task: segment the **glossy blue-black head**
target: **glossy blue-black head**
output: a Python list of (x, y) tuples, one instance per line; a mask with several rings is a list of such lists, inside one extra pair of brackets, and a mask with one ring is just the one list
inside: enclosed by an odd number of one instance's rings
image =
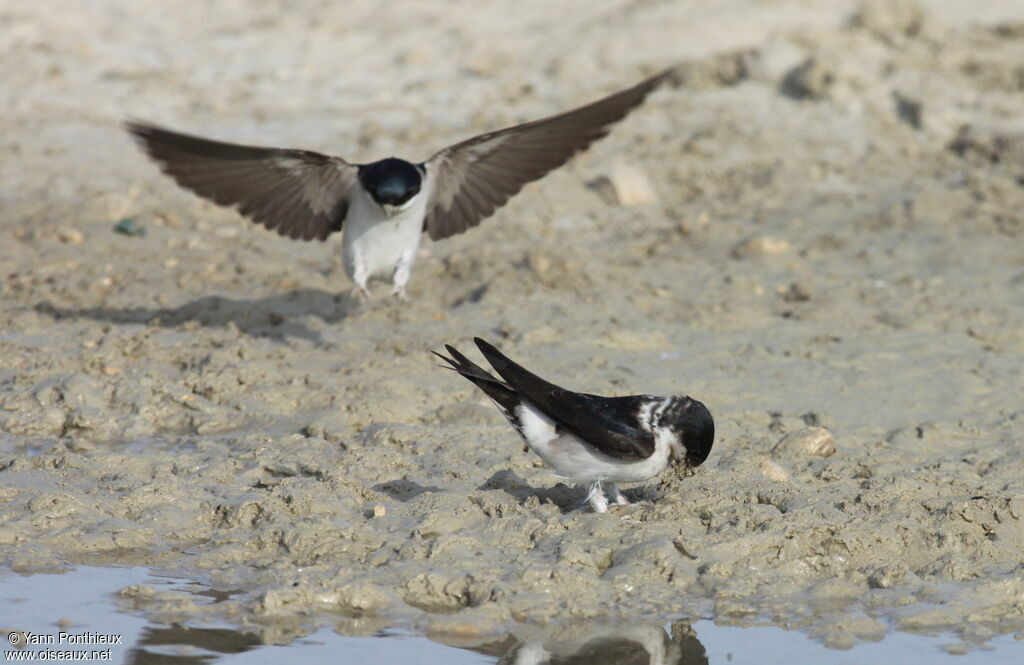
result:
[(669, 427), (685, 450), (683, 461), (690, 467), (698, 466), (706, 460), (712, 448), (715, 431), (713, 419), (707, 407), (702, 403), (687, 397), (673, 399), (671, 405), (662, 413), (660, 425)]
[(387, 158), (376, 162), (360, 166), (358, 172), (360, 183), (378, 205), (399, 207), (405, 204), (420, 191), (424, 174), (413, 164), (397, 158)]

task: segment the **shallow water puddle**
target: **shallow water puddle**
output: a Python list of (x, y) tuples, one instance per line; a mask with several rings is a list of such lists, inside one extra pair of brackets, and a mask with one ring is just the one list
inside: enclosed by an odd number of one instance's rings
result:
[(525, 665), (649, 663), (653, 665), (676, 665), (811, 662), (827, 665), (898, 662), (902, 665), (945, 663), (989, 664), (1019, 662), (1024, 646), (1012, 636), (999, 637), (963, 656), (949, 654), (944, 648), (961, 644), (951, 635), (927, 636), (893, 632), (880, 642), (860, 644), (846, 651), (832, 650), (798, 632), (774, 627), (729, 627), (701, 619), (688, 630), (681, 622), (667, 628), (641, 624), (597, 631), (579, 640), (558, 643), (524, 642), (513, 637), (496, 638), (492, 643), (470, 649), (453, 647), (402, 630), (384, 630), (365, 637), (343, 636), (326, 627), (284, 645), (266, 644), (256, 635), (224, 625), (155, 625), (140, 614), (118, 610), (116, 592), (134, 583), (178, 593), (198, 604), (216, 603), (231, 595), (181, 580), (161, 576), (146, 568), (108, 568), (83, 566), (67, 573), (24, 576), (11, 573), (0, 574), (0, 626), (4, 660), (59, 660), (134, 663), (277, 663), (298, 660), (305, 662), (447, 665), (504, 663)]

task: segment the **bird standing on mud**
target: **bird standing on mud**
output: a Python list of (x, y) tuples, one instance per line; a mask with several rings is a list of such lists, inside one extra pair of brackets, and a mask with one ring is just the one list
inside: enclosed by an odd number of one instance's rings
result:
[(705, 461), (713, 445), (714, 427), (712, 416), (703, 403), (686, 396), (661, 397), (648, 395), (609, 397), (574, 392), (545, 381), (509, 359), (486, 341), (475, 337), (474, 342), (502, 380), (475, 364), (453, 347), (445, 345), (450, 357), (434, 352), (453, 369), (474, 384), (492, 399), (532, 451), (555, 469), (556, 474), (572, 481), (589, 485), (587, 500), (597, 514), (606, 512), (608, 504), (603, 485), (606, 481), (613, 501), (618, 504), (628, 503), (616, 484), (620, 482), (641, 482), (662, 473), (672, 461), (689, 467), (698, 466)]
[(304, 150), (257, 147), (214, 141), (139, 122), (127, 122), (127, 129), (162, 170), (183, 187), (222, 206), (235, 206), (246, 217), (284, 236), (301, 240), (326, 239), (332, 232), (343, 231), (342, 263), (359, 296), (368, 297), (367, 283), (370, 277), (392, 275), (394, 295), (406, 300), (405, 289), (424, 230), (435, 240), (458, 234), (482, 222), (529, 182), (539, 179), (603, 136), (670, 76), (668, 71), (593, 103), (568, 112), (474, 137), (441, 150), (424, 162), (414, 163), (393, 157), (366, 164), (352, 164), (341, 158)]

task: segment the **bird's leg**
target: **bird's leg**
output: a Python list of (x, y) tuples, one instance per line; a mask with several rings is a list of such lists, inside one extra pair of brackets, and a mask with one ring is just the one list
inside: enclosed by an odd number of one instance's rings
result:
[(612, 502), (618, 505), (628, 505), (629, 503), (628, 499), (623, 495), (617, 483), (611, 483), (608, 487)]
[(586, 500), (591, 506), (595, 513), (603, 513), (607, 512), (608, 500), (604, 493), (600, 480), (592, 482), (589, 488)]
[(355, 284), (352, 292), (352, 296), (360, 300), (370, 300), (370, 295), (367, 286), (369, 276), (367, 268), (364, 260), (360, 253), (356, 253), (353, 263), (354, 265), (352, 279)]
[(402, 253), (399, 258), (393, 277), (393, 287), (391, 294), (406, 302), (409, 300), (405, 290), (405, 286), (410, 276), (411, 270), (416, 258), (417, 249), (413, 248)]

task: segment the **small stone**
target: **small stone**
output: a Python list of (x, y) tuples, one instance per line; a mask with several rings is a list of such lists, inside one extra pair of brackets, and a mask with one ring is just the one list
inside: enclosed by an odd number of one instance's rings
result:
[(373, 505), (373, 514), (375, 518), (381, 518), (386, 516), (386, 506), (381, 504)]
[(121, 369), (117, 367), (109, 365), (107, 365), (102, 368), (103, 373), (108, 376), (114, 376), (123, 373)]
[(144, 237), (147, 232), (146, 227), (133, 218), (128, 217), (120, 220), (114, 225), (114, 232), (132, 237)]
[(777, 458), (800, 458), (808, 455), (823, 457), (828, 457), (835, 453), (835, 446), (833, 442), (831, 433), (823, 427), (807, 427), (783, 436), (772, 449), (772, 455)]
[(746, 239), (737, 244), (733, 249), (731, 253), (734, 258), (747, 258), (756, 255), (775, 255), (788, 251), (789, 245), (786, 240), (767, 235), (762, 236), (753, 236)]
[(57, 238), (61, 243), (77, 245), (84, 243), (84, 235), (76, 229), (71, 228), (69, 229), (63, 229), (57, 232)]
[(920, 130), (923, 125), (923, 121), (924, 103), (921, 99), (895, 91), (893, 95), (896, 114), (898, 119), (904, 122), (914, 129)]
[(135, 584), (124, 588), (118, 592), (118, 595), (125, 598), (137, 598), (146, 599), (153, 598), (157, 595), (157, 591), (151, 587), (139, 584)]
[(637, 165), (619, 163), (612, 168), (609, 174), (601, 176), (588, 185), (609, 203), (624, 206), (636, 206), (650, 204), (657, 201), (657, 196), (650, 181), (642, 169)]
[(803, 286), (796, 282), (792, 282), (789, 287), (782, 290), (781, 296), (784, 301), (789, 303), (804, 302), (810, 300), (811, 296), (810, 292)]
[(797, 99), (823, 99), (836, 79), (835, 69), (830, 65), (819, 58), (809, 58), (789, 72), (782, 81), (782, 90), (784, 94)]
[(529, 266), (537, 275), (542, 276), (549, 272), (552, 266), (552, 259), (545, 254), (536, 252), (529, 255), (528, 260)]

